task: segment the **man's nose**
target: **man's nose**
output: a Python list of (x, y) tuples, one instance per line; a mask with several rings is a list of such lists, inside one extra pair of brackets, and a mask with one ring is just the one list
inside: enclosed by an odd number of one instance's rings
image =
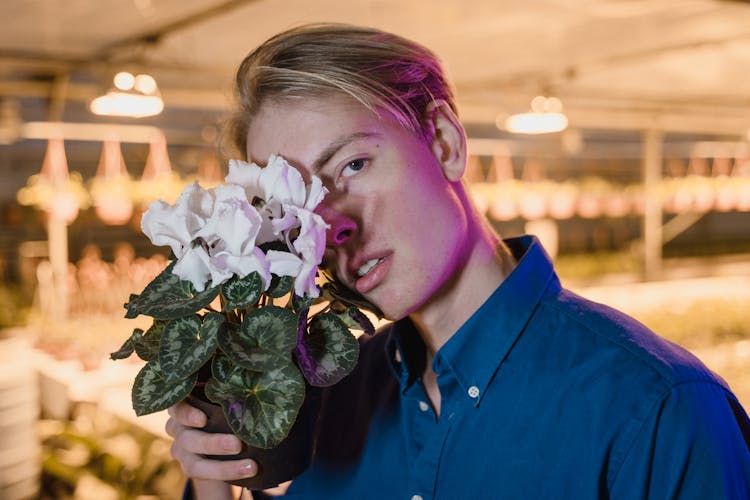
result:
[(354, 235), (358, 228), (355, 221), (334, 208), (323, 202), (314, 211), (322, 217), (329, 226), (326, 233), (326, 246), (338, 246), (342, 245)]

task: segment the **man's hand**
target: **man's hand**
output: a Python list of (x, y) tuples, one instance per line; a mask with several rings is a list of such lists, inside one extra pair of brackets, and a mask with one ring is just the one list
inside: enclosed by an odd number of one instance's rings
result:
[(185, 475), (193, 480), (197, 498), (213, 498), (202, 492), (211, 491), (217, 499), (224, 496), (221, 492), (229, 492), (229, 487), (224, 481), (254, 477), (257, 473), (257, 464), (249, 459), (220, 461), (205, 458), (201, 455), (233, 455), (240, 452), (242, 444), (238, 437), (231, 434), (214, 434), (204, 432), (198, 429), (206, 425), (206, 414), (183, 401), (168, 409), (169, 417), (165, 427), (167, 434), (174, 438), (170, 453), (180, 464)]

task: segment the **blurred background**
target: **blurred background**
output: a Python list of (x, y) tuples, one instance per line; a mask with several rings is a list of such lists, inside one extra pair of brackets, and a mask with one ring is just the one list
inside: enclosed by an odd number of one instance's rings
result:
[(307, 0), (5, 0), (0, 6), (0, 274), (0, 498), (178, 498), (183, 480), (179, 468), (169, 460), (169, 444), (163, 432), (164, 414), (135, 419), (128, 396), (139, 362), (107, 360), (140, 320), (124, 320), (122, 304), (162, 269), (166, 255), (139, 232), (140, 215), (154, 198), (173, 200), (184, 184), (198, 179), (206, 187), (222, 181), (227, 163), (219, 147), (222, 123), (230, 104), (233, 71), (249, 50), (278, 31), (315, 20), (376, 26), (420, 41), (440, 55), (455, 85), (460, 114), (468, 132), (470, 153), (467, 178), (476, 201), (502, 235), (537, 233), (553, 256), (565, 286), (630, 313), (661, 334), (689, 348), (728, 381), (746, 407), (750, 405), (750, 35), (750, 1), (687, 0)]

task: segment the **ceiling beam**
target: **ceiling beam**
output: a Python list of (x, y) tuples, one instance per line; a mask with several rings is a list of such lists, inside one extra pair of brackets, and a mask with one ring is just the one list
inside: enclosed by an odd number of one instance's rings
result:
[[(171, 106), (175, 108), (181, 108), (201, 110), (227, 110), (231, 100), (227, 93), (221, 91), (178, 88), (161, 89), (162, 98), (167, 106)], [(0, 81), (0, 97), (21, 99), (28, 98), (48, 99), (53, 92), (54, 84), (50, 82), (12, 81)], [(101, 86), (93, 84), (68, 83), (65, 95), (68, 100), (82, 102), (87, 102), (101, 94), (103, 90)]]
[(259, 0), (226, 0), (162, 25), (158, 27), (117, 40), (100, 47), (90, 59), (106, 61), (111, 59), (124, 49), (130, 49), (134, 46), (158, 44), (162, 38), (170, 34), (190, 27), (197, 24), (203, 23), (214, 17), (225, 14), (237, 8)]
[[(727, 135), (744, 137), (750, 127), (750, 110), (740, 106), (656, 102), (644, 103), (637, 99), (593, 99), (564, 100), (571, 127), (601, 129), (642, 130), (656, 127), (666, 132)], [(199, 90), (183, 88), (163, 88), (161, 92), (166, 106), (185, 109), (227, 111), (231, 104), (231, 96), (227, 92), (216, 90)], [(0, 81), (0, 97), (11, 98), (30, 98), (49, 99), (54, 91), (54, 84), (49, 82), (22, 82)], [(494, 124), (502, 108), (479, 104), (475, 101), (458, 99), (461, 118), (467, 123), (484, 124)], [(92, 84), (68, 83), (65, 91), (66, 99), (86, 103), (101, 93), (102, 87)], [(510, 97), (504, 93), (505, 100)]]

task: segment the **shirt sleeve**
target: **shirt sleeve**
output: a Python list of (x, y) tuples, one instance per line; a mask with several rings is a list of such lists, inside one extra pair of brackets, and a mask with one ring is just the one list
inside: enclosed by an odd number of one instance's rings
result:
[(750, 422), (747, 415), (733, 395), (718, 384), (707, 381), (680, 383), (668, 391), (654, 406), (639, 428), (611, 485), (610, 497), (614, 499), (749, 499), (750, 495)]

